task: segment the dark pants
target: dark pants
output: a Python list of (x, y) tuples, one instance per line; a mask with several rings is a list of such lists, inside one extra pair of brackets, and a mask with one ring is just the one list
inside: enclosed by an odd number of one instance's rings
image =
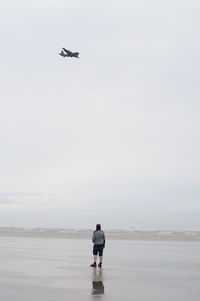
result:
[(103, 251), (104, 245), (95, 245), (94, 243), (93, 251), (93, 255), (96, 256), (96, 255), (103, 256)]

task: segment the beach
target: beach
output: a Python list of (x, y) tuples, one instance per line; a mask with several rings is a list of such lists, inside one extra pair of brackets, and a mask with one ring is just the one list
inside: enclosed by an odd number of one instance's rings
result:
[(35, 237), (31, 234), (26, 236), (4, 235), (0, 236), (0, 296), (3, 301), (68, 301), (95, 300), (99, 299), (104, 300), (134, 300), (163, 301), (168, 300), (195, 301), (199, 300), (200, 292), (200, 241), (149, 239), (145, 240), (139, 239), (108, 239), (105, 248), (103, 267), (94, 269), (90, 267), (92, 260), (92, 243), (90, 239), (79, 237), (72, 238), (42, 237)]

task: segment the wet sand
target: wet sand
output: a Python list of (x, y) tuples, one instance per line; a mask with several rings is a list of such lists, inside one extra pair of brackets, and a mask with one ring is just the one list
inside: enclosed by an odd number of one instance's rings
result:
[(21, 237), (0, 237), (0, 296), (2, 301), (57, 301), (105, 300), (113, 301), (121, 300), (176, 301), (195, 301), (199, 300), (200, 292), (200, 242), (174, 241), (110, 240), (106, 244), (103, 268), (94, 269), (89, 266), (92, 261), (91, 251), (92, 247), (91, 241), (84, 239), (68, 239)]

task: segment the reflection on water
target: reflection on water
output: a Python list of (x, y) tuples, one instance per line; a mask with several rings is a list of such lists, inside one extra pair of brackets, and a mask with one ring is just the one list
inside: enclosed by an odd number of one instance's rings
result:
[(101, 269), (97, 269), (95, 268), (93, 269), (92, 280), (92, 289), (91, 294), (94, 295), (100, 295), (104, 294), (104, 289), (103, 278), (103, 274)]

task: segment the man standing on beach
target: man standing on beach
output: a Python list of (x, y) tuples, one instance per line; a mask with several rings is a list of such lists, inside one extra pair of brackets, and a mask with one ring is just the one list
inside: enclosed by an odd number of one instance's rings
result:
[(96, 267), (97, 255), (99, 255), (99, 262), (98, 267), (100, 267), (102, 266), (103, 256), (103, 250), (105, 246), (105, 235), (103, 231), (101, 230), (101, 226), (102, 225), (98, 224), (96, 226), (96, 231), (93, 232), (92, 240), (94, 244), (93, 248), (94, 262), (94, 263), (89, 266), (94, 267)]

